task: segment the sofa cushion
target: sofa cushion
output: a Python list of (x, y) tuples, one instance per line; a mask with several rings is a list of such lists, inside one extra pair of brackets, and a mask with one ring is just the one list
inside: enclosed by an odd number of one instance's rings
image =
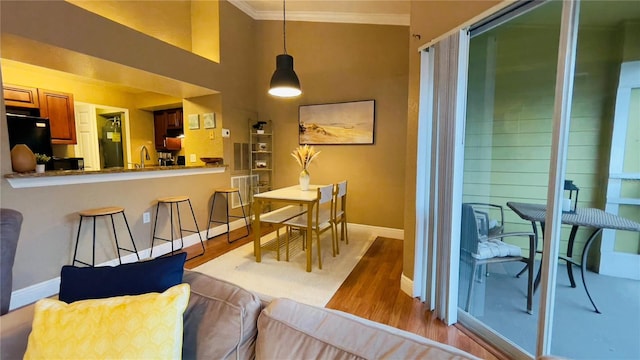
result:
[(338, 311), (316, 307), (296, 302), (292, 300), (280, 298), (273, 301), (264, 309), (258, 320), (258, 334), (256, 346), (256, 359), (431, 359), (478, 359), (473, 356), (453, 347), (430, 340), (408, 332)]
[(231, 283), (194, 271), (185, 270), (183, 281), (191, 285), (191, 297), (184, 318), (183, 359), (253, 359), (257, 330), (256, 325), (258, 316), (262, 308), (262, 304), (257, 296), (251, 292)]
[(51, 299), (43, 299), (36, 302), (32, 331), (29, 337), (24, 359), (175, 359), (180, 357), (181, 351), (183, 327), (182, 317), (187, 305), (190, 293), (188, 284), (179, 284), (162, 293), (150, 293), (142, 295), (78, 301), (71, 304)]
[(126, 295), (137, 295), (152, 292), (162, 292), (175, 285), (182, 283), (184, 265), (187, 254), (183, 252), (169, 256), (115, 266), (87, 267), (63, 266), (61, 272), (59, 300), (69, 303), (79, 300), (105, 298)]

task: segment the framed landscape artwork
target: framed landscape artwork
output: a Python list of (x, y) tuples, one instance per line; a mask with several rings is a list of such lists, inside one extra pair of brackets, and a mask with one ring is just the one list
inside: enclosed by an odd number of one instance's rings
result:
[(351, 102), (310, 105), (300, 105), (299, 110), (299, 144), (374, 144), (375, 100), (364, 100)]

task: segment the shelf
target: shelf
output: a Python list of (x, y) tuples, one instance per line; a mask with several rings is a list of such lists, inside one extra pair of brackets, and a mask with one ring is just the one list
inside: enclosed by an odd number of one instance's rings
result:
[(257, 133), (253, 126), (256, 122), (250, 119), (249, 140), (249, 154), (250, 174), (257, 177), (256, 181), (252, 185), (250, 190), (254, 193), (260, 193), (272, 190), (274, 170), (275, 165), (273, 159), (275, 155), (274, 144), (275, 136), (272, 121), (270, 120), (263, 121), (264, 128), (263, 129), (264, 133)]

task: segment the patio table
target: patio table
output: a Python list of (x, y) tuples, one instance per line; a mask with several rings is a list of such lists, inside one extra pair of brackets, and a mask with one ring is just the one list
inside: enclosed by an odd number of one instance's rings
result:
[[(632, 231), (640, 232), (640, 223), (612, 214), (596, 208), (577, 208), (575, 213), (563, 212), (561, 222), (572, 227), (568, 241), (566, 256), (559, 256), (562, 260), (566, 261), (568, 275), (571, 283), (571, 287), (576, 287), (573, 275), (572, 265), (580, 266), (583, 286), (591, 303), (594, 308), (596, 313), (600, 313), (590, 294), (585, 280), (586, 260), (588, 253), (590, 247), (597, 236), (604, 229), (608, 229)], [(546, 213), (546, 205), (514, 202), (507, 202), (507, 206), (510, 208), (523, 219), (531, 222), (532, 224), (535, 236), (538, 237), (536, 222), (540, 222), (543, 234), (544, 230)], [(584, 246), (581, 256), (581, 262), (577, 263), (572, 257), (575, 237), (580, 226), (592, 228), (594, 229)], [(540, 280), (540, 268), (535, 281), (535, 288), (537, 288)]]

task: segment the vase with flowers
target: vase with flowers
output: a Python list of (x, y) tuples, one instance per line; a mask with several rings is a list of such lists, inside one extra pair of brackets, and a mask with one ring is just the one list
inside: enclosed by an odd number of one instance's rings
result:
[(305, 146), (300, 146), (293, 151), (291, 155), (296, 159), (297, 163), (301, 166), (302, 170), (300, 173), (299, 178), (300, 189), (305, 191), (309, 189), (310, 175), (308, 171), (308, 167), (313, 160), (319, 155), (320, 151), (316, 151), (313, 146), (303, 145)]
[(45, 154), (35, 153), (36, 163), (36, 173), (44, 173), (45, 171), (45, 167), (46, 163), (50, 161), (51, 157)]

